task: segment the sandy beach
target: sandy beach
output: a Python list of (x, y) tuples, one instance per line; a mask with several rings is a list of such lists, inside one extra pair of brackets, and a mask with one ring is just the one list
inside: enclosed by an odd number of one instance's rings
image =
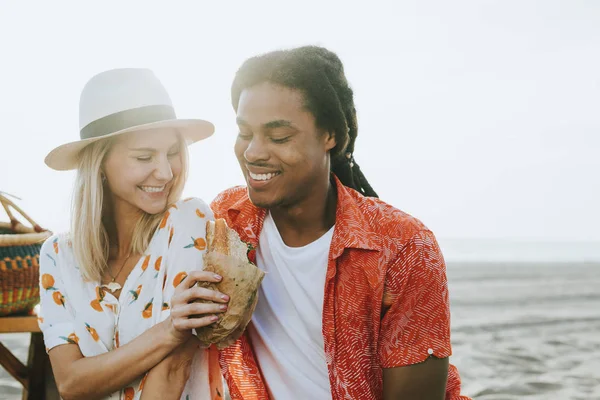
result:
[(461, 370), (465, 392), (477, 399), (493, 400), (530, 399), (583, 400), (600, 399), (600, 295), (600, 265), (596, 264), (493, 264), (449, 265), (450, 294), (452, 298), (454, 355), (452, 360)]
[[(600, 399), (600, 303), (600, 264), (515, 264), (449, 263), (448, 272), (452, 309), (453, 355), (450, 361), (458, 366), (462, 376), (464, 393), (476, 399), (493, 400), (533, 399), (538, 400), (584, 400)], [(28, 340), (27, 335), (15, 334), (0, 335), (0, 340), (22, 360), (26, 359)], [(21, 398), (20, 386), (2, 369), (0, 375), (0, 400), (16, 400)]]

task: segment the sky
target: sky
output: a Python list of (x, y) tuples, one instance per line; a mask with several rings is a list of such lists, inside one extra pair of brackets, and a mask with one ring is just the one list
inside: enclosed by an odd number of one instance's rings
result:
[(232, 149), (237, 132), (229, 88), (236, 70), (246, 58), (272, 50), (310, 44), (322, 45), (336, 52), (345, 64), (346, 75), (354, 91), (359, 123), (355, 158), (382, 199), (422, 220), (436, 235), (445, 248), (458, 241), (468, 248), (480, 242), (547, 243), (551, 246), (568, 244), (571, 253), (586, 252), (588, 258), (600, 259), (600, 77), (600, 2), (592, 1), (365, 1), (240, 2), (139, 2), (21, 2), (0, 0), (0, 190), (20, 196), (19, 203), (39, 224), (57, 233), (68, 229), (73, 172), (55, 172), (44, 165), (43, 158), (55, 146), (78, 139), (78, 105), (80, 90), (91, 76), (106, 69), (122, 67), (146, 67), (153, 70), (169, 91), (179, 117), (209, 119), (217, 128), (212, 138), (190, 147), (191, 171), (185, 194), (211, 201), (222, 189), (244, 183)]

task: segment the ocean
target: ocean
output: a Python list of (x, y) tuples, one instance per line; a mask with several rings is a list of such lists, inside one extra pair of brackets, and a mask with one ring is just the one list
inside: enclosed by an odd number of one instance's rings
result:
[[(555, 400), (600, 400), (600, 263), (572, 263), (458, 262), (448, 261), (448, 274), (451, 302), (453, 355), (450, 361), (458, 367), (463, 381), (463, 393), (479, 400), (514, 400), (518, 399)], [(0, 370), (0, 400), (16, 400), (21, 398), (20, 386), (4, 370)], [(19, 334), (2, 334), (0, 340), (24, 362), (27, 352), (28, 336)]]

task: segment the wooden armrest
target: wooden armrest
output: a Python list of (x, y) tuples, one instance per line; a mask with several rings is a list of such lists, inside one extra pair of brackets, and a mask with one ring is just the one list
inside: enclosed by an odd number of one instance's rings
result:
[(28, 315), (26, 316), (14, 316), (0, 317), (0, 333), (24, 333), (41, 332), (37, 320), (37, 316), (33, 315)]

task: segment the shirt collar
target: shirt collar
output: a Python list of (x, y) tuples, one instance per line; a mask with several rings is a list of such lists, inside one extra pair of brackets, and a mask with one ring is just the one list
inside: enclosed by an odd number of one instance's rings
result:
[(362, 195), (355, 191), (343, 185), (337, 177), (332, 174), (336, 185), (337, 192), (336, 223), (331, 249), (331, 257), (335, 259), (341, 255), (345, 249), (353, 248), (358, 249), (379, 251), (382, 247), (381, 238), (379, 234), (375, 232), (368, 220), (364, 212), (359, 205)]
[[(330, 256), (335, 259), (342, 255), (343, 251), (350, 248), (379, 251), (382, 247), (381, 238), (368, 221), (364, 212), (359, 206), (360, 194), (353, 193), (353, 189), (345, 187), (333, 173), (331, 175), (337, 190), (336, 221), (332, 240)], [(242, 227), (244, 236), (242, 239), (257, 248), (259, 237), (267, 210), (256, 206), (250, 201), (247, 190), (243, 196), (227, 209), (228, 216), (232, 222), (241, 217), (243, 221), (252, 221), (247, 227)]]

